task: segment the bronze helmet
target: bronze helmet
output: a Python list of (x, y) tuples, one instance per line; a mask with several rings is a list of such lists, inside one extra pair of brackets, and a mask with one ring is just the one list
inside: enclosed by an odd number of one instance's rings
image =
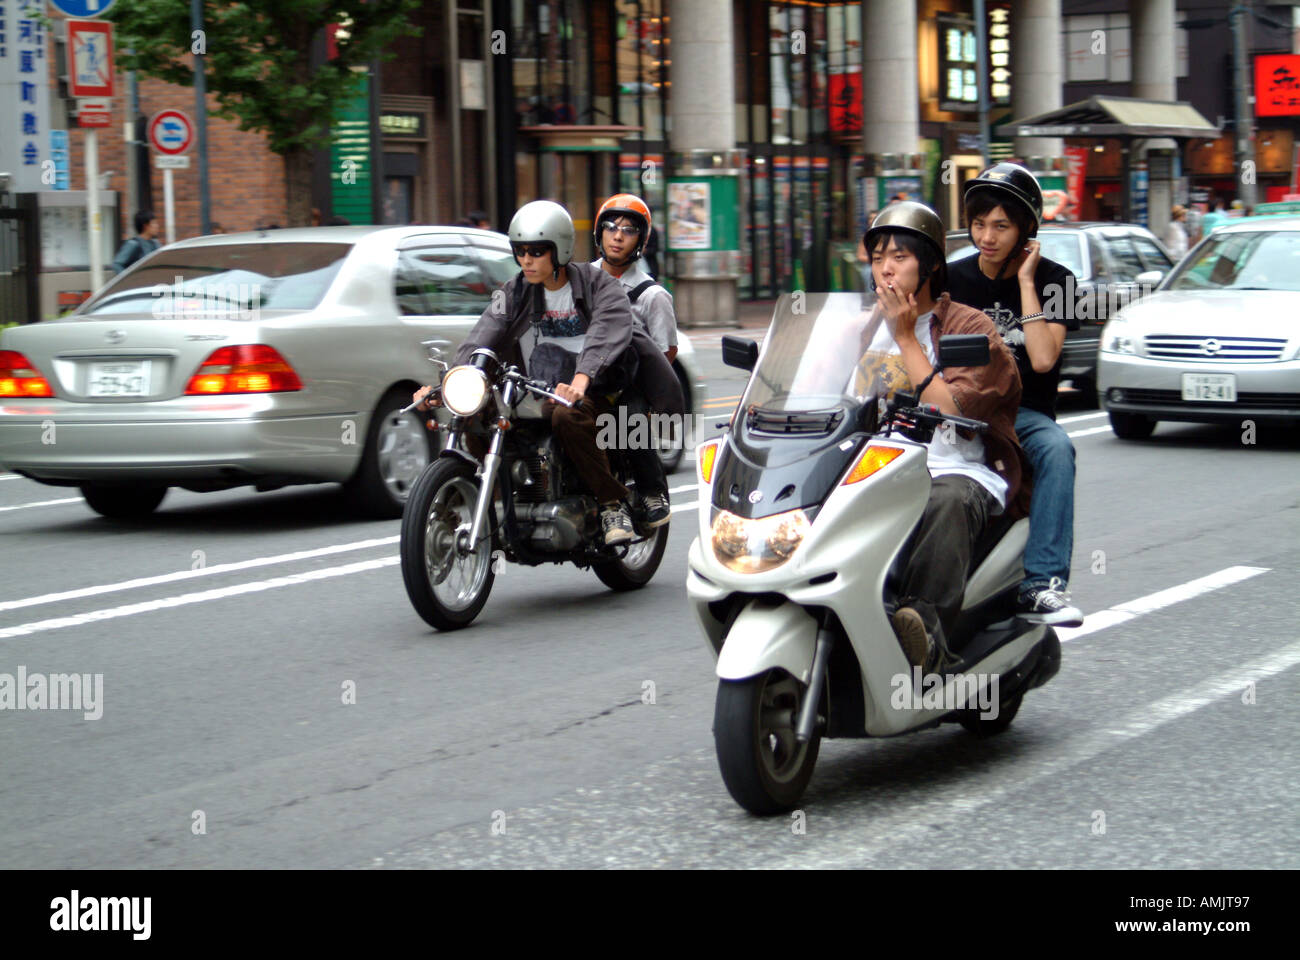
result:
[(944, 260), (946, 247), (944, 227), (939, 217), (930, 207), (916, 201), (899, 201), (886, 206), (875, 218), (864, 236), (864, 246), (869, 253), (874, 240), (879, 233), (886, 230), (897, 230), (913, 233), (926, 239), (933, 245), (940, 260)]

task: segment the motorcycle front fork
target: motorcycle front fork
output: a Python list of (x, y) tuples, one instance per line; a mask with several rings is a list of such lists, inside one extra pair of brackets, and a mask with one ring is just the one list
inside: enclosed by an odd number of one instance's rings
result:
[[(480, 474), (481, 481), (478, 499), (475, 506), (474, 514), (465, 549), (467, 553), (474, 550), (482, 537), (487, 513), (491, 508), (497, 476), (502, 459), (501, 450), (503, 443), (504, 432), (499, 422), (493, 429), (488, 452), (484, 458)], [(449, 437), (449, 446), (452, 441)]]

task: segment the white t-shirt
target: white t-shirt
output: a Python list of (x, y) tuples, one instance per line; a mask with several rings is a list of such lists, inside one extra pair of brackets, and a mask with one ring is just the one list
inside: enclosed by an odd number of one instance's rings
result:
[(585, 329), (583, 317), (576, 307), (571, 283), (566, 282), (561, 289), (553, 291), (544, 287), (545, 309), (541, 322), (534, 325), (521, 337), (520, 346), (526, 369), (534, 349), (541, 343), (554, 343), (569, 353), (580, 356), (585, 342)]
[[(939, 426), (929, 444), (928, 467), (932, 477), (954, 474), (968, 477), (983, 486), (997, 502), (1000, 512), (1005, 509), (1008, 486), (1002, 477), (986, 465), (983, 439), (978, 435), (968, 438), (960, 436), (955, 428)], [(861, 363), (861, 368), (881, 377), (888, 396), (899, 390), (910, 391), (914, 388), (903, 361), (900, 350), (889, 331), (887, 321), (881, 321)], [(931, 364), (935, 362), (936, 356), (931, 336), (932, 311), (919, 316), (916, 322), (916, 336)]]
[[(661, 284), (657, 283), (642, 292), (633, 306), (634, 318), (665, 353), (672, 347), (677, 345), (677, 326), (672, 294)], [(617, 279), (630, 296), (631, 291), (645, 281), (653, 279), (644, 268), (641, 260), (633, 262)], [(603, 258), (598, 258), (594, 263), (603, 268)]]

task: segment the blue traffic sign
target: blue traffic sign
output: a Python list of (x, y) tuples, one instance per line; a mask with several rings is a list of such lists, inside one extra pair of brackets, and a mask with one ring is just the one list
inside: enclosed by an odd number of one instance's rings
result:
[(116, 0), (49, 0), (51, 6), (70, 18), (89, 19), (104, 15), (113, 5)]

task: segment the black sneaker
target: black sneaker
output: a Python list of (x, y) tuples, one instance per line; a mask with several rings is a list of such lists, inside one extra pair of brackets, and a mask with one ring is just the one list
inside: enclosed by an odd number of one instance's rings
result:
[(1061, 578), (1052, 578), (1047, 585), (1036, 585), (1020, 595), (1017, 605), (1016, 615), (1028, 622), (1071, 627), (1077, 627), (1083, 625), (1083, 613), (1070, 603), (1070, 597)]
[(670, 518), (670, 508), (667, 497), (661, 494), (649, 494), (643, 497), (643, 503), (646, 513), (645, 527), (656, 528), (668, 522)]
[(626, 507), (622, 502), (603, 507), (600, 514), (604, 537), (604, 541), (608, 546), (632, 540), (634, 531), (631, 519)]

